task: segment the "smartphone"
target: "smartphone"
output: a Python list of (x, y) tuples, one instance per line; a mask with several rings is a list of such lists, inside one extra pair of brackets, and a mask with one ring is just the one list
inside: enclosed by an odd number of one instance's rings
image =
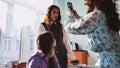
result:
[(73, 6), (71, 2), (67, 2), (67, 5), (70, 10), (73, 10)]

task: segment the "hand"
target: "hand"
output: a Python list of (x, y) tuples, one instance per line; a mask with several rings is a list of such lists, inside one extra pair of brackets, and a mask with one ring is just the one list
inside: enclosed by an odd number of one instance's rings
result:
[(81, 17), (77, 14), (76, 10), (72, 10), (68, 9), (68, 13), (72, 14), (76, 17), (75, 18), (79, 19)]
[(80, 61), (76, 59), (76, 60), (71, 61), (72, 64), (75, 65), (79, 64)]

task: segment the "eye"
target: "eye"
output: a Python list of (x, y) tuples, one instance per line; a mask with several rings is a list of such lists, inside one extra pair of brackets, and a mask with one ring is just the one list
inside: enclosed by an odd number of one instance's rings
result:
[(56, 13), (56, 11), (53, 11), (53, 13)]
[(59, 14), (59, 12), (56, 13)]

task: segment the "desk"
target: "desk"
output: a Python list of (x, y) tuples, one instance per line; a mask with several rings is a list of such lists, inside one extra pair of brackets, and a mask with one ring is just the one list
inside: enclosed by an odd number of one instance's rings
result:
[[(86, 51), (75, 51), (73, 52), (76, 57), (80, 62), (80, 64), (86, 64), (87, 66), (88, 62), (88, 56), (87, 58), (88, 52)], [(71, 60), (69, 56), (68, 57), (68, 65), (70, 65)]]

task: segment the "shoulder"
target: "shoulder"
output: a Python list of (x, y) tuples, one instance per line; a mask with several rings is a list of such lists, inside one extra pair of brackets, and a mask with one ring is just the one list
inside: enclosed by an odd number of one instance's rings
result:
[(41, 22), (39, 26), (43, 26), (43, 23), (45, 22)]
[(36, 54), (31, 57), (30, 58), (28, 61), (26, 66), (31, 68), (35, 68), (39, 67), (40, 63), (42, 62), (40, 56), (39, 58)]
[(99, 16), (104, 16), (105, 15), (103, 11), (99, 10), (96, 10), (96, 12), (95, 10), (93, 14), (97, 14)]
[(35, 57), (37, 56), (33, 56), (28, 60), (27, 65), (28, 67), (32, 67), (40, 65), (37, 63), (40, 63), (39, 58)]
[(33, 61), (40, 62), (40, 61), (42, 58), (42, 56), (40, 56), (41, 54), (37, 52), (37, 53), (30, 57), (30, 62), (32, 60)]
[(43, 30), (45, 28), (43, 23), (42, 21), (39, 25), (39, 30)]
[(93, 11), (87, 14), (88, 15), (99, 15), (104, 12), (100, 11), (102, 10), (97, 10)]
[(103, 17), (104, 13), (100, 10), (97, 10), (93, 11), (89, 13), (82, 17), (82, 19), (87, 20), (87, 19), (91, 19), (92, 18), (93, 19), (94, 18), (98, 19), (102, 14)]

